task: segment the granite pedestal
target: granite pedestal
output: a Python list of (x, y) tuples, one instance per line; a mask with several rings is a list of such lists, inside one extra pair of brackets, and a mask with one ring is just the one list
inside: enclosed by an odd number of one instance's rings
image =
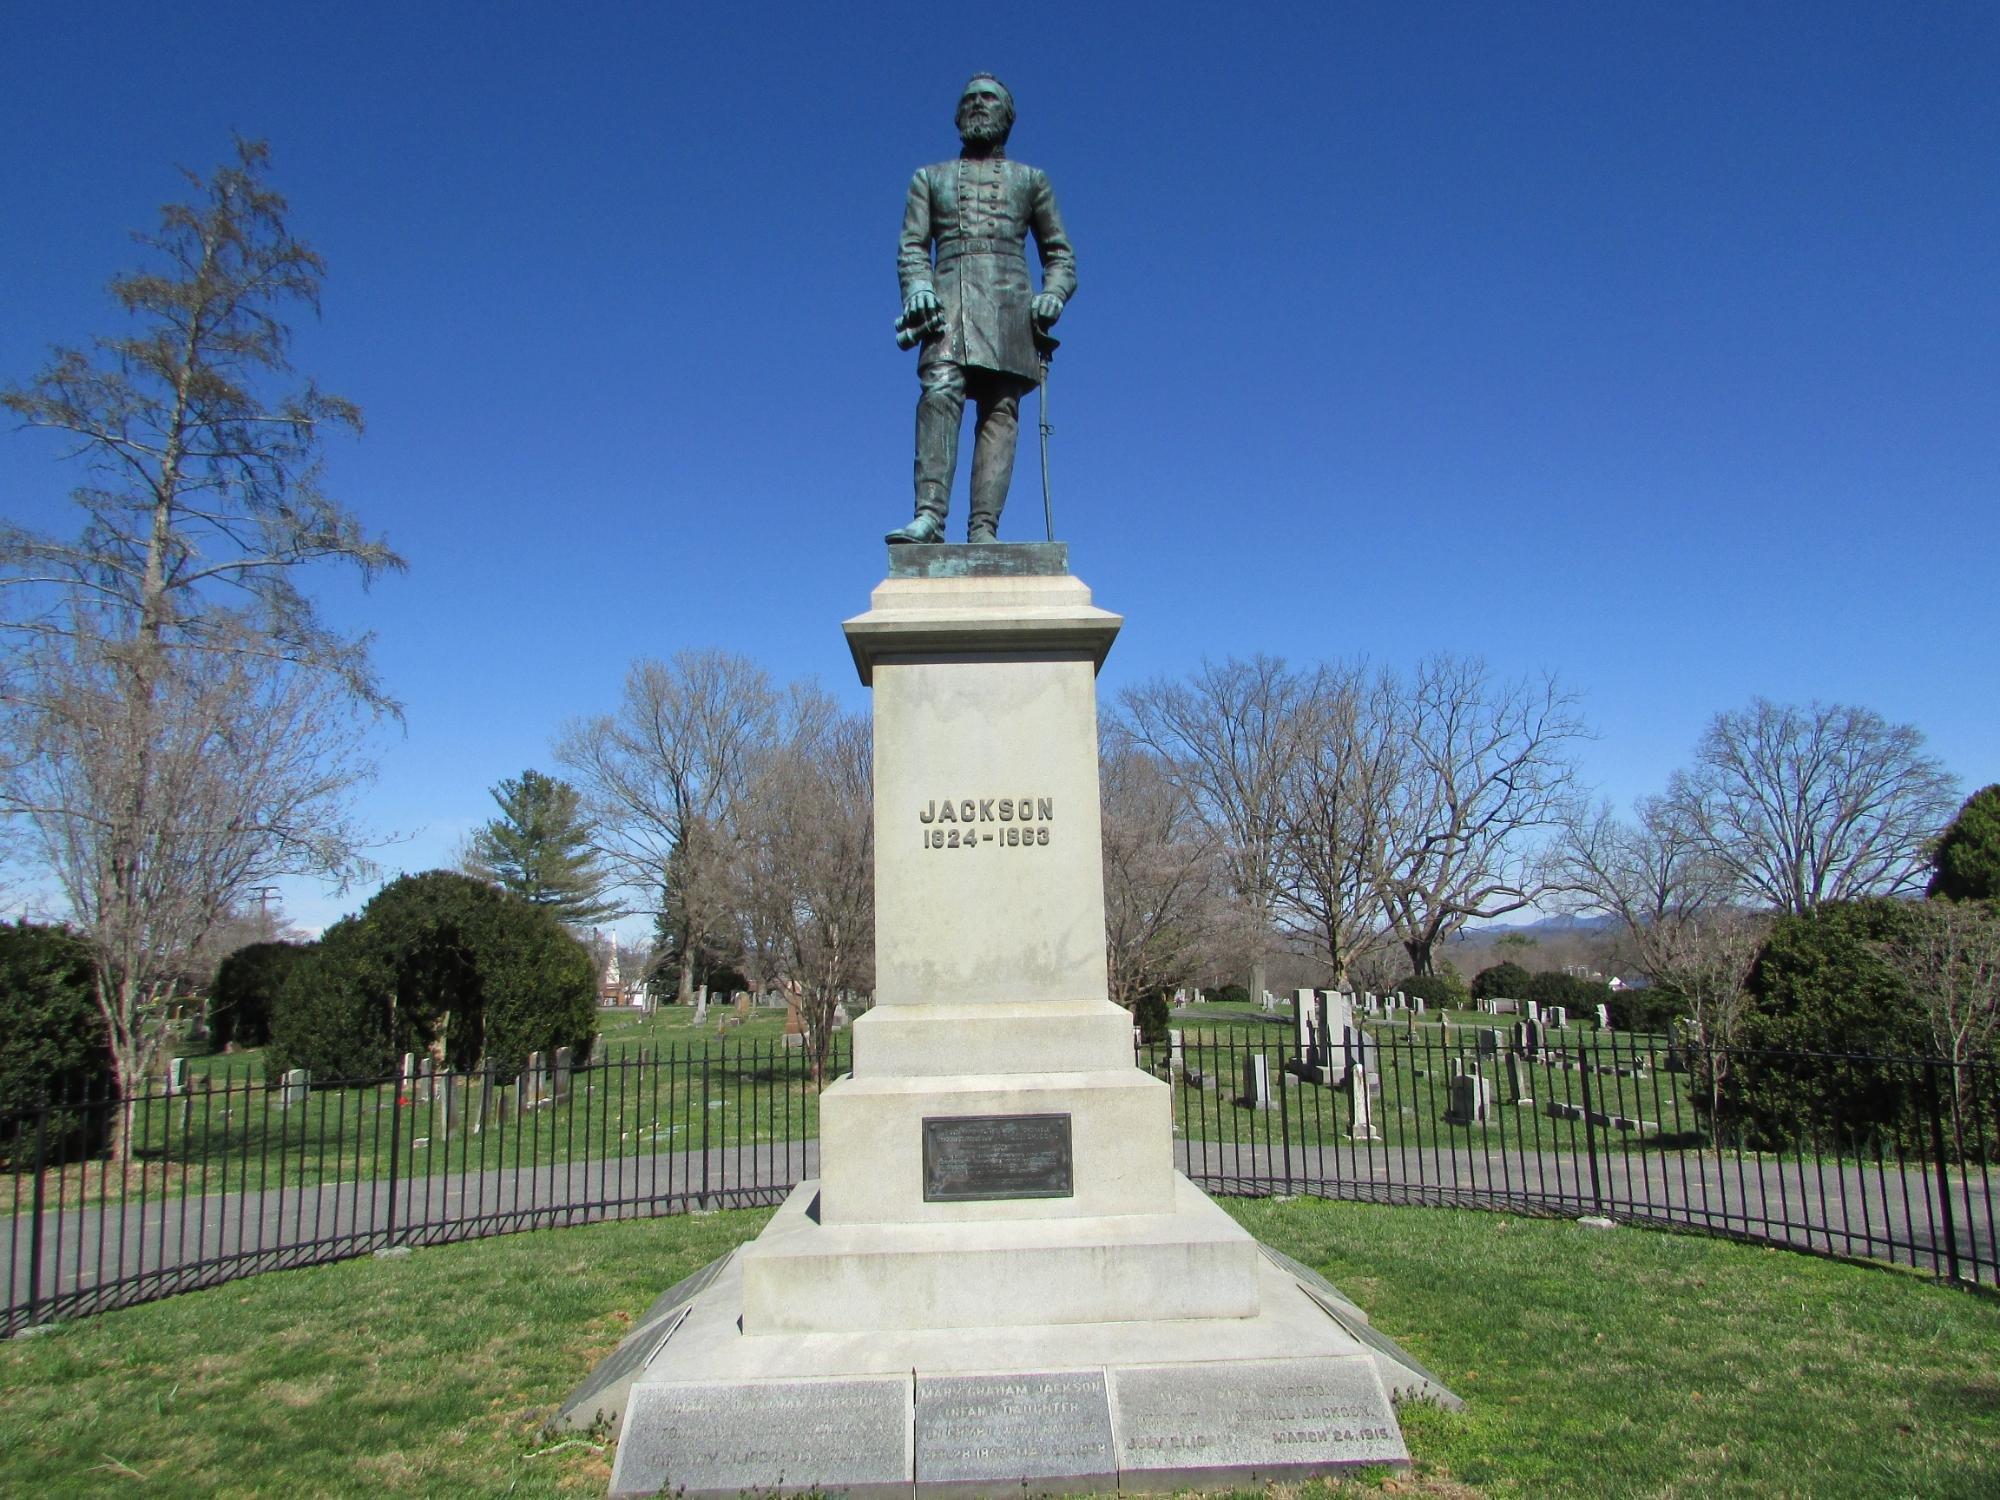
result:
[(1439, 1391), (1334, 1292), (1273, 1257), (1173, 1167), (1170, 1088), (1134, 1066), (1129, 1015), (1107, 1000), (1094, 677), (1120, 625), (1067, 570), (1062, 546), (892, 547), (890, 575), (845, 631), (862, 680), (874, 688), (877, 1004), (854, 1023), (854, 1068), (820, 1097), (821, 1179), (800, 1185), (759, 1237), (710, 1270), (708, 1281), (658, 1305), (565, 1409), (564, 1421), (620, 1430), (612, 1494), (732, 1494), (744, 1489), (947, 1494), (1229, 1485), (1407, 1460), (1388, 1391)]

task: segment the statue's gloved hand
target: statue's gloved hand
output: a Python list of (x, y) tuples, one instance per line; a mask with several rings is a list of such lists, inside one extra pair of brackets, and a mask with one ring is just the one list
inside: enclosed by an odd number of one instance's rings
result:
[(1060, 317), (1064, 307), (1064, 299), (1053, 293), (1044, 292), (1035, 297), (1032, 304), (1032, 312), (1035, 322), (1044, 329), (1054, 325)]
[(905, 323), (912, 326), (925, 322), (935, 321), (942, 313), (941, 305), (933, 290), (929, 287), (920, 285), (911, 291), (904, 304)]

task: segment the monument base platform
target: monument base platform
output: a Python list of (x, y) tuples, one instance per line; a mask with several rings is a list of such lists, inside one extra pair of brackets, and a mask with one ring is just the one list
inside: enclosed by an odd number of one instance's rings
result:
[(818, 1183), (801, 1184), (759, 1237), (742, 1250), (743, 1331), (750, 1335), (918, 1329), (991, 1329), (1013, 1325), (1111, 1323), (1164, 1318), (1243, 1318), (1257, 1312), (1257, 1242), (1209, 1198), (1176, 1173), (1173, 1212), (1094, 1217), (911, 1224), (825, 1224), (814, 1216)]
[(975, 1329), (934, 1327), (746, 1334), (746, 1268), (765, 1237), (786, 1238), (785, 1215), (801, 1222), (816, 1185), (806, 1183), (762, 1236), (668, 1292), (563, 1408), (557, 1426), (619, 1434), (611, 1495), (730, 1496), (747, 1490), (911, 1496), (1102, 1490), (1156, 1491), (1255, 1484), (1409, 1461), (1390, 1397), (1458, 1401), (1314, 1272), (1250, 1240), (1255, 1311), (1246, 1317), (1135, 1316), (1125, 1320), (1022, 1322), (1018, 1291), (989, 1288), (1008, 1321)]

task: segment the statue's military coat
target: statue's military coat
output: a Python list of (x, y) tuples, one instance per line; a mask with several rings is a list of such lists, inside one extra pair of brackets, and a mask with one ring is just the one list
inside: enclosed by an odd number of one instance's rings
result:
[(899, 248), (899, 279), (905, 301), (918, 286), (931, 285), (943, 307), (942, 331), (924, 345), (923, 358), (1003, 372), (1037, 382), (1040, 372), (1032, 320), (1033, 287), (1025, 257), (1025, 235), (1034, 233), (1043, 272), (1043, 290), (1067, 299), (1076, 288), (1074, 257), (1045, 172), (1003, 157), (958, 159), (920, 168), (911, 180)]

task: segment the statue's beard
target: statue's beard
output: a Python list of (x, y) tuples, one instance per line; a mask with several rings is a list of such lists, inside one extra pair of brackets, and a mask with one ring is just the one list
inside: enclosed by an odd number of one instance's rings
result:
[(968, 146), (985, 148), (1003, 144), (1008, 137), (1009, 127), (997, 121), (982, 123), (969, 121), (960, 127), (962, 142)]

